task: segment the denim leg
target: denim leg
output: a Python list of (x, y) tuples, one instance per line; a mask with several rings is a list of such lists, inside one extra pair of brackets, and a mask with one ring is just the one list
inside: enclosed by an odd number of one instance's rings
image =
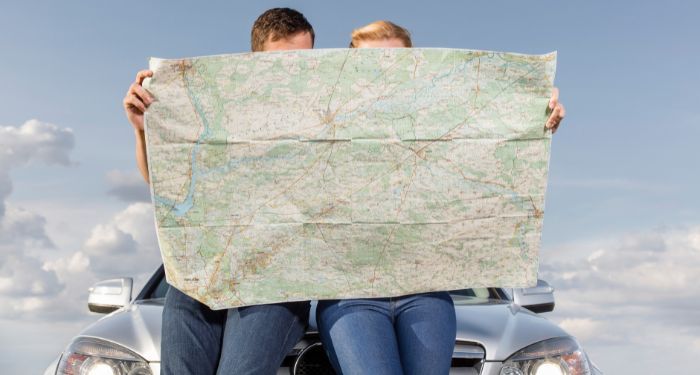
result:
[(286, 355), (303, 336), (307, 326), (310, 307), (309, 301), (249, 306), (234, 309), (229, 309), (224, 334), (222, 350), (218, 373), (224, 375), (275, 374), (280, 366)]
[(406, 296), (395, 299), (396, 303), (396, 318), (395, 325), (400, 351), (401, 360), (405, 374), (449, 374), (456, 336), (456, 319), (453, 301), (448, 292), (435, 292)]
[(212, 310), (203, 304), (171, 286), (166, 293), (165, 301), (162, 314), (161, 347), (161, 374), (173, 375), (206, 374), (215, 374), (218, 365), (223, 329), (226, 317), (226, 310)]
[(333, 300), (319, 301), (316, 312), (318, 329), (324, 346), (337, 373), (346, 375), (363, 374), (381, 375), (388, 374), (402, 375), (401, 363), (388, 299), (356, 299), (352, 300)]

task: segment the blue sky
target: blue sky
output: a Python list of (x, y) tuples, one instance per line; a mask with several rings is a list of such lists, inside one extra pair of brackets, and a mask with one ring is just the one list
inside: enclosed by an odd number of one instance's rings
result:
[[(39, 127), (56, 136), (64, 128), (72, 129), (72, 142), (55, 141), (51, 155), (67, 156), (70, 162), (55, 164), (45, 154), (0, 160), (0, 188), (6, 175), (13, 191), (0, 197), (9, 206), (33, 214), (39, 236), (50, 240), (51, 246), (41, 246), (24, 235), (0, 230), (0, 247), (19, 240), (26, 251), (14, 255), (13, 262), (41, 267), (40, 274), (63, 285), (60, 291), (33, 294), (42, 298), (75, 298), (77, 316), (47, 314), (52, 304), (30, 304), (18, 289), (11, 293), (0, 288), (0, 300), (18, 308), (0, 312), (0, 327), (40, 325), (57, 319), (55, 338), (36, 347), (40, 332), (27, 328), (27, 348), (0, 354), (0, 364), (20, 373), (35, 372), (63, 347), (81, 324), (97, 318), (84, 312), (85, 291), (79, 283), (105, 278), (95, 258), (100, 235), (110, 230), (131, 236), (142, 247), (136, 252), (158, 251), (146, 234), (122, 226), (116, 219), (127, 217), (141, 219), (140, 182), (134, 178), (133, 135), (120, 103), (136, 72), (146, 67), (149, 56), (178, 57), (249, 51), (250, 26), (261, 12), (273, 6), (291, 6), (303, 12), (317, 30), (316, 48), (345, 47), (352, 29), (378, 19), (389, 19), (411, 30), (416, 47), (451, 47), (530, 53), (558, 52), (557, 84), (568, 115), (553, 140), (543, 236), (542, 273), (559, 282), (558, 309), (550, 317), (575, 333), (615, 326), (615, 321), (599, 315), (604, 300), (586, 293), (586, 286), (612, 288), (624, 295), (641, 285), (614, 278), (628, 270), (635, 275), (661, 259), (637, 257), (649, 251), (649, 243), (659, 244), (672, 263), (651, 270), (687, 275), (688, 280), (663, 287), (689, 287), (700, 251), (700, 213), (699, 186), (700, 95), (698, 6), (688, 1), (507, 2), (503, 1), (423, 2), (404, 1), (338, 2), (317, 1), (291, 2), (258, 1), (235, 5), (230, 2), (101, 2), (24, 1), (0, 5), (0, 126), (16, 129), (0, 134), (0, 146), (13, 141), (26, 121), (54, 124), (59, 130)], [(614, 355), (633, 357), (635, 351), (622, 345), (620, 335), (602, 341), (594, 336), (582, 341), (609, 373), (627, 373)], [(688, 318), (677, 329), (687, 336), (686, 350), (667, 354), (681, 356), (700, 354), (699, 321)], [(639, 323), (684, 312), (660, 310), (640, 296)], [(31, 365), (10, 364), (10, 358), (31, 358), (32, 348), (41, 356)], [(11, 265), (9, 258), (0, 258), (0, 276), (19, 283), (1, 264)], [(667, 296), (669, 289), (653, 289), (665, 283), (656, 280), (649, 290)], [(693, 291), (681, 295), (674, 303), (700, 297)], [(605, 277), (589, 275), (593, 268), (611, 273)], [(637, 364), (641, 372), (653, 369), (652, 365)], [(630, 254), (628, 259), (611, 254)]]

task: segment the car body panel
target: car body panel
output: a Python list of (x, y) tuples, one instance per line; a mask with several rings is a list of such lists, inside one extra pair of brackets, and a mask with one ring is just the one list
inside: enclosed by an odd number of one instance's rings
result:
[[(519, 306), (505, 301), (490, 300), (486, 303), (471, 303), (461, 304), (457, 300), (455, 307), (457, 318), (457, 340), (475, 343), (484, 347), (487, 361), (502, 361), (519, 349), (536, 342), (553, 337), (568, 336), (566, 332), (546, 319)], [(137, 353), (149, 362), (160, 361), (161, 318), (164, 299), (146, 301), (138, 301), (111, 313), (84, 329), (78, 336), (93, 337), (119, 344)], [(314, 315), (312, 312), (310, 326), (311, 330), (315, 329)], [(316, 307), (314, 302), (312, 309)]]
[[(497, 288), (490, 288), (487, 293), (483, 289), (481, 295), (456, 292), (452, 294), (457, 318), (457, 341), (454, 358), (475, 358), (482, 363), (476, 367), (453, 367), (449, 374), (474, 374), (480, 367), (480, 374), (498, 374), (503, 362), (519, 350), (537, 342), (556, 337), (569, 336), (564, 330), (545, 318), (514, 303), (508, 291)], [(165, 277), (161, 266), (156, 272), (133, 301), (93, 323), (80, 332), (77, 337), (90, 337), (111, 342), (131, 350), (145, 359), (155, 374), (159, 373), (160, 367), (161, 324), (164, 300)], [(315, 320), (316, 301), (313, 300), (307, 336), (296, 345), (291, 355), (318, 341)], [(60, 357), (46, 369), (45, 375), (54, 374)], [(280, 367), (278, 374), (289, 374), (289, 368), (285, 366)]]
[(477, 304), (461, 305), (457, 301), (455, 307), (457, 318), (457, 340), (477, 343), (484, 347), (487, 361), (502, 361), (506, 359), (516, 351), (536, 342), (554, 337), (569, 336), (564, 330), (546, 319), (516, 304), (504, 301), (485, 304)]
[(133, 351), (149, 362), (160, 362), (161, 322), (164, 299), (145, 301), (138, 301), (111, 313), (85, 328), (78, 336), (91, 337), (113, 342)]

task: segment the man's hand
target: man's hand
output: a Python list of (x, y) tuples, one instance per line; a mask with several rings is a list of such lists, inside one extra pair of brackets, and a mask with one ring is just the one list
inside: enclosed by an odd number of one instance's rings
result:
[(153, 97), (142, 87), (143, 80), (147, 77), (151, 77), (154, 73), (150, 70), (142, 70), (137, 73), (135, 81), (131, 85), (123, 101), (123, 104), (128, 120), (136, 130), (143, 131), (144, 129), (144, 114), (149, 105), (154, 101)]
[(560, 103), (558, 101), (559, 92), (558, 88), (554, 87), (552, 92), (552, 96), (550, 100), (549, 105), (550, 115), (545, 125), (547, 128), (552, 130), (552, 134), (554, 134), (559, 126), (561, 121), (565, 116), (565, 110), (564, 106)]

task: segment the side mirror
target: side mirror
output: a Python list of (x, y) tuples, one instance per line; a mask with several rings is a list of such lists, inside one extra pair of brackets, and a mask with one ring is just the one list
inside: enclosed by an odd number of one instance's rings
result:
[(536, 313), (550, 312), (553, 311), (555, 305), (553, 293), (555, 289), (544, 280), (538, 279), (537, 285), (535, 287), (527, 288), (516, 288), (512, 289), (513, 302)]
[(104, 314), (109, 313), (129, 304), (131, 298), (133, 282), (133, 278), (121, 278), (102, 281), (95, 284), (89, 289), (88, 307), (91, 312), (102, 313)]

